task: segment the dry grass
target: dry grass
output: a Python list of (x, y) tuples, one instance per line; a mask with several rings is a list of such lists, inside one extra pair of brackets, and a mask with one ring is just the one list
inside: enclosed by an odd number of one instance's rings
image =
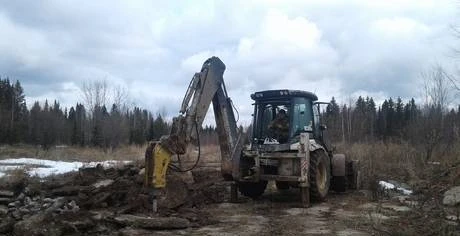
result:
[(4, 176), (5, 177), (0, 178), (0, 189), (8, 189), (13, 191), (17, 193), (21, 192), (31, 181), (36, 181), (36, 179), (31, 177), (28, 173), (28, 172), (27, 168), (23, 167), (22, 168), (18, 168), (8, 171), (8, 175)]
[[(190, 145), (187, 150), (187, 154), (180, 156), (181, 164), (180, 164), (182, 169), (187, 169), (195, 165), (198, 157), (200, 158), (198, 161), (197, 167), (202, 167), (206, 168), (217, 169), (216, 170), (220, 168), (220, 163), (221, 159), (219, 146), (215, 145), (205, 145), (201, 146), (200, 151), (200, 155), (198, 156), (199, 152), (197, 147)], [(173, 162), (177, 163), (177, 156), (173, 156), (172, 159)]]
[(221, 160), (220, 149), (218, 145), (210, 145), (206, 146), (203, 146), (201, 149), (202, 157), (201, 162), (205, 163), (209, 163), (216, 162), (220, 163)]
[[(337, 150), (336, 153), (344, 153), (353, 159), (357, 159), (361, 161), (361, 168), (364, 184), (372, 182), (371, 180), (378, 178), (383, 179), (393, 179), (405, 182), (413, 186), (423, 180), (430, 180), (433, 176), (442, 175), (446, 175), (450, 177), (446, 180), (452, 185), (460, 185), (460, 179), (459, 161), (460, 153), (460, 143), (450, 150), (435, 154), (432, 162), (439, 162), (439, 165), (434, 165), (424, 160), (424, 154), (422, 149), (418, 149), (406, 143), (390, 143), (376, 142), (374, 143), (365, 143), (345, 144), (341, 143), (336, 145)], [(67, 146), (68, 147), (54, 147), (47, 151), (31, 145), (18, 145), (12, 146), (6, 145), (0, 147), (0, 159), (28, 157), (41, 159), (75, 161), (131, 160), (143, 161), (146, 146), (124, 146), (117, 149), (105, 151), (99, 148), (87, 148)], [(201, 153), (199, 166), (216, 165), (220, 163), (220, 150), (218, 145), (207, 145), (201, 147)], [(191, 147), (187, 155), (181, 157), (182, 162), (188, 166), (194, 163), (198, 155), (198, 149)]]
[(386, 179), (391, 178), (395, 178), (404, 181), (416, 178), (414, 171), (419, 163), (418, 156), (415, 149), (405, 144), (389, 144), (379, 143), (365, 144), (358, 143), (354, 144), (339, 144), (337, 147), (337, 153), (344, 153), (352, 159), (356, 159), (360, 160), (361, 172), (364, 181), (365, 187), (369, 187), (370, 182), (377, 178), (382, 178)]
[[(393, 179), (417, 187), (421, 183), (425, 183), (435, 176), (443, 175), (445, 170), (452, 169), (453, 171), (447, 174), (448, 178), (443, 180), (449, 182), (451, 185), (460, 184), (460, 169), (451, 167), (456, 163), (460, 161), (460, 144), (455, 148), (439, 153), (435, 153), (433, 159), (428, 162), (424, 159), (424, 150), (414, 147), (407, 143), (390, 143), (376, 142), (374, 143), (364, 143), (346, 144), (340, 143), (336, 145), (337, 150), (336, 153), (344, 153), (349, 157), (360, 160), (361, 164), (361, 172), (363, 179), (364, 188), (369, 188), (371, 184), (378, 180), (388, 180)], [(220, 166), (220, 150), (218, 145), (207, 145), (201, 147), (201, 154), (199, 166)], [(187, 155), (181, 156), (181, 160), (185, 167), (190, 166), (194, 164), (198, 155), (198, 149), (195, 147), (189, 147)], [(439, 162), (439, 165), (433, 164), (429, 162)]]
[[(435, 176), (442, 175), (444, 171), (452, 167), (459, 161), (460, 151), (460, 145), (450, 150), (445, 150), (441, 153), (436, 153), (433, 159), (429, 161), (424, 160), (424, 150), (414, 147), (407, 143), (390, 143), (376, 142), (374, 143), (367, 143), (343, 144), (343, 143), (336, 145), (337, 153), (344, 153), (350, 158), (360, 160), (361, 166), (361, 172), (363, 177), (364, 183), (370, 184), (371, 180), (378, 178), (383, 179), (393, 179), (405, 182), (412, 186), (417, 186), (422, 181), (429, 181)], [(447, 180), (453, 184), (460, 184), (459, 169), (454, 168), (452, 172), (446, 173), (449, 177)]]
[(44, 150), (38, 147), (27, 145), (19, 145), (11, 146), (8, 145), (0, 147), (0, 159), (17, 158), (33, 158), (53, 160), (78, 161), (84, 161), (82, 162), (93, 161), (116, 160), (140, 160), (144, 158), (144, 155), (146, 146), (125, 146), (115, 149), (105, 151), (99, 148), (64, 146), (55, 147), (48, 150)]
[[(425, 154), (423, 149), (414, 147), (406, 143), (380, 143), (361, 144), (353, 144), (347, 145), (341, 144), (337, 145), (337, 152), (341, 152), (346, 154), (353, 159), (359, 159), (361, 162), (361, 171), (365, 187), (373, 191), (377, 180), (388, 180), (392, 179), (409, 184), (416, 195), (412, 197), (419, 203), (406, 215), (401, 215), (399, 218), (388, 220), (374, 230), (383, 229), (382, 234), (395, 235), (458, 235), (458, 227), (449, 223), (443, 218), (456, 208), (449, 209), (442, 205), (442, 198), (445, 191), (455, 185), (460, 185), (460, 144), (455, 145), (450, 149), (437, 151), (431, 160), (425, 160)], [(377, 196), (377, 200), (382, 197), (386, 196)]]

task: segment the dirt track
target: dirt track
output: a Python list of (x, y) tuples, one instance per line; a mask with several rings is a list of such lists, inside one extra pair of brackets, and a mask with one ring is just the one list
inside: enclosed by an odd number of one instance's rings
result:
[[(370, 203), (362, 193), (354, 192), (343, 194), (331, 194), (327, 202), (315, 203), (309, 208), (300, 208), (297, 190), (292, 190), (281, 193), (271, 188), (261, 199), (255, 201), (243, 198), (240, 203), (225, 203), (211, 204), (203, 207), (202, 211), (212, 216), (213, 221), (208, 225), (181, 230), (157, 232), (161, 235), (373, 235), (381, 233), (378, 228), (384, 220), (395, 218), (401, 213), (410, 209), (400, 206), (395, 202), (385, 203), (383, 210), (378, 210), (379, 203)], [(146, 231), (136, 231), (142, 235)]]

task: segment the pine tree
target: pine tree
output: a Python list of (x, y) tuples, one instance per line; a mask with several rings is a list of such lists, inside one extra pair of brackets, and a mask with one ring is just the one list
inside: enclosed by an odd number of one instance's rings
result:
[(42, 124), (41, 117), (42, 116), (41, 111), (41, 107), (38, 101), (36, 101), (30, 111), (29, 122), (29, 136), (28, 141), (33, 144), (38, 145), (40, 144), (42, 128)]
[(78, 133), (76, 117), (76, 112), (74, 108), (75, 107), (71, 107), (69, 111), (68, 117), (67, 120), (70, 125), (71, 128), (70, 133), (70, 144), (73, 145), (77, 145), (78, 143)]
[(402, 131), (402, 130), (404, 123), (404, 103), (403, 103), (401, 98), (399, 97), (398, 96), (395, 106), (394, 124), (395, 134), (399, 136)]
[(333, 96), (329, 104), (327, 105), (325, 114), (324, 115), (324, 121), (328, 128), (328, 134), (330, 139), (334, 141), (339, 141), (341, 136), (341, 125), (340, 108), (336, 101), (334, 97)]

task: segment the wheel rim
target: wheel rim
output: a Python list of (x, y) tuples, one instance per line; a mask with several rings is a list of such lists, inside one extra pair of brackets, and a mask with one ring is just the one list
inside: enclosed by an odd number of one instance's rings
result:
[(327, 186), (327, 174), (326, 167), (323, 162), (320, 162), (317, 167), (317, 174), (316, 178), (317, 182), (317, 186), (319, 191), (323, 191)]

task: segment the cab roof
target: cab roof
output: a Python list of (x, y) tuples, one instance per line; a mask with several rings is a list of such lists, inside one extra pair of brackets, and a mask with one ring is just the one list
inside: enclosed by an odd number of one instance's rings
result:
[(282, 90), (268, 90), (256, 92), (252, 94), (251, 93), (251, 98), (256, 101), (261, 101), (269, 99), (280, 99), (285, 98), (300, 97), (304, 97), (313, 101), (317, 101), (318, 97), (313, 93), (308, 91), (296, 90), (280, 89)]

